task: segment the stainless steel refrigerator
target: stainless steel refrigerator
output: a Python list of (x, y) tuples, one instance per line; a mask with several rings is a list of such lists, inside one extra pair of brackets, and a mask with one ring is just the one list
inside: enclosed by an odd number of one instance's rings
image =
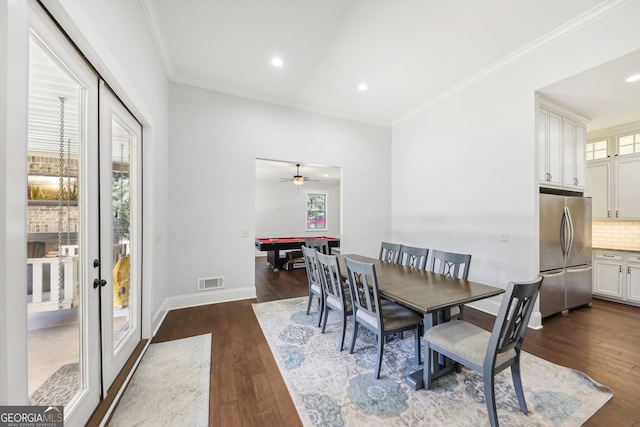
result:
[(544, 194), (540, 194), (540, 273), (544, 278), (540, 293), (540, 310), (543, 317), (584, 305), (590, 305), (592, 301), (592, 240), (591, 235), (592, 221), (591, 198)]

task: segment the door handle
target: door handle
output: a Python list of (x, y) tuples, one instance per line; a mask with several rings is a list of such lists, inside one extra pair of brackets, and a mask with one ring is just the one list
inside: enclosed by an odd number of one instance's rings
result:
[(100, 285), (100, 287), (104, 287), (107, 283), (108, 282), (104, 279), (101, 279), (95, 278), (93, 284), (94, 289), (98, 288)]

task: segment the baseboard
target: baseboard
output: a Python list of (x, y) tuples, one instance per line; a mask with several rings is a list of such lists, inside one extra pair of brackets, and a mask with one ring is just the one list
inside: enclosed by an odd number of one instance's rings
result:
[(158, 329), (169, 311), (184, 308), (212, 304), (228, 302), (246, 299), (256, 298), (256, 288), (253, 286), (236, 289), (221, 289), (195, 293), (171, 297), (166, 298), (154, 315), (152, 322), (153, 337), (157, 333)]

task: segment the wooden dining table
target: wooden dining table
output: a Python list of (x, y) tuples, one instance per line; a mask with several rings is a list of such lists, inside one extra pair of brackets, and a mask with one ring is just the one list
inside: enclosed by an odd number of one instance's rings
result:
[[(344, 261), (345, 257), (361, 262), (372, 263), (375, 267), (379, 292), (384, 297), (392, 300), (422, 315), (424, 319), (424, 331), (435, 325), (450, 320), (449, 311), (453, 307), (498, 295), (504, 292), (504, 289), (472, 281), (459, 279), (435, 273), (415, 269), (356, 254), (346, 254), (339, 256), (339, 260), (342, 274), (347, 275), (346, 265)], [(411, 374), (407, 378), (407, 383), (415, 390), (423, 388), (426, 380), (426, 372), (422, 369)], [(439, 366), (434, 374), (434, 378), (449, 372), (454, 365), (441, 356)]]

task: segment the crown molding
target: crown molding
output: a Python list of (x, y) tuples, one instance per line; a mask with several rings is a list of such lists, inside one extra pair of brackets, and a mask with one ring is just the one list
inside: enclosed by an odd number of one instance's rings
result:
[(140, 0), (147, 22), (149, 26), (166, 73), (170, 80), (174, 74), (174, 68), (166, 41), (166, 39), (157, 9), (155, 4), (155, 0)]

